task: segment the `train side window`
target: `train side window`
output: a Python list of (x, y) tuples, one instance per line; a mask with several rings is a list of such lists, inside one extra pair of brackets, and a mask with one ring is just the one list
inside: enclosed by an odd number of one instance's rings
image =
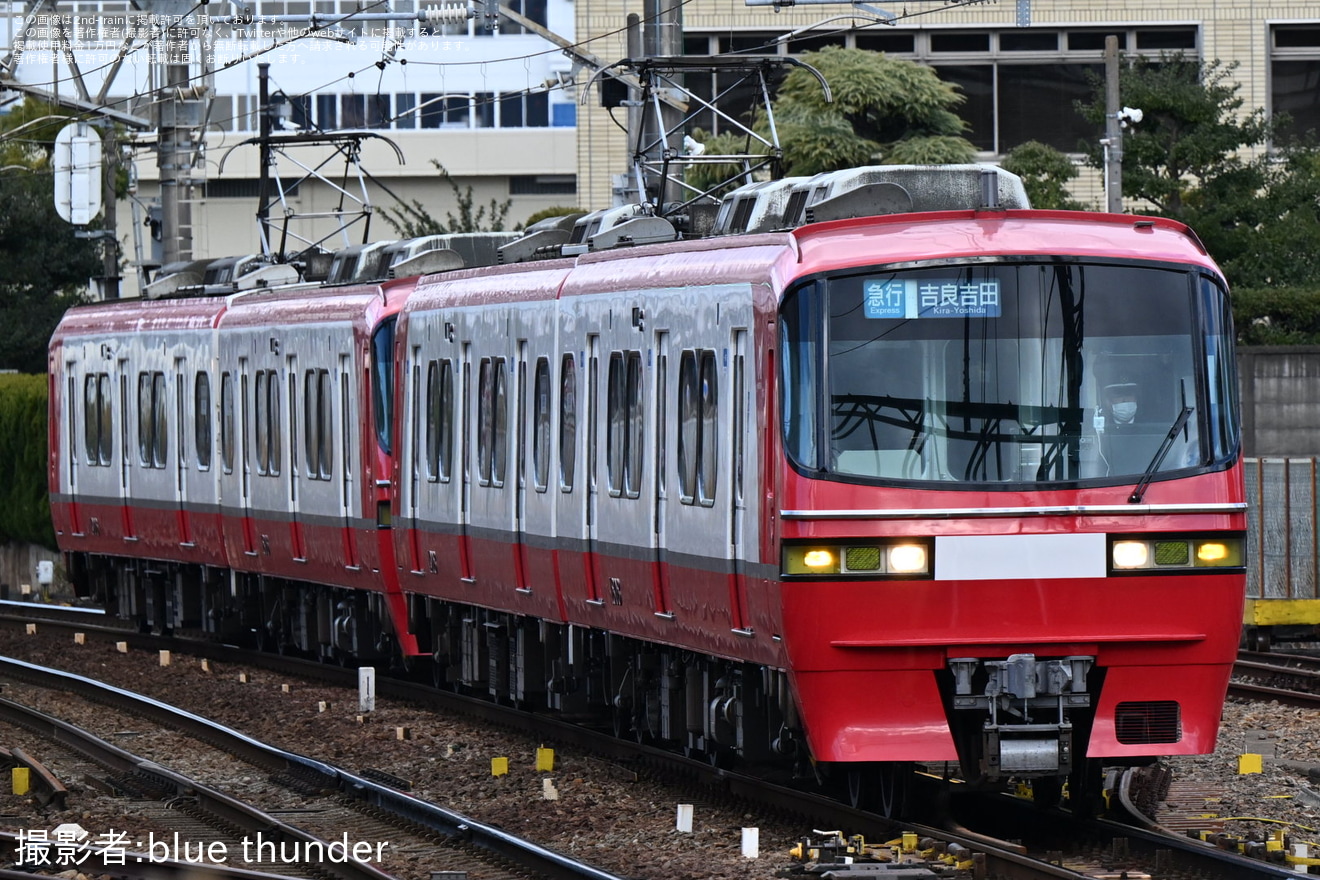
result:
[(109, 375), (104, 373), (86, 375), (84, 386), (84, 426), (86, 461), (90, 466), (110, 466), (113, 447), (112, 395)]
[(425, 422), (425, 455), (428, 481), (435, 482), (439, 480), (440, 412), (440, 361), (433, 360), (428, 363), (427, 370), (425, 408), (424, 416)]
[(441, 482), (449, 482), (452, 474), (455, 425), (454, 392), (454, 373), (453, 362), (449, 359), (444, 359), (440, 361), (436, 408), (437, 433), (436, 446), (437, 475)]
[(331, 393), (328, 369), (309, 369), (304, 374), (304, 426), (306, 470), (309, 479), (320, 480), (329, 480), (331, 476), (333, 455), (333, 418)]
[(279, 385), (276, 371), (256, 371), (254, 387), (255, 426), (257, 457), (257, 470), (259, 475), (278, 476), (280, 472), (281, 450), (281, 423)]
[(497, 487), (502, 487), (505, 483), (507, 467), (508, 431), (508, 405), (506, 361), (502, 358), (496, 360), (494, 364), (493, 445), (491, 452), (492, 466), (492, 483)]
[(677, 417), (678, 421), (677, 444), (678, 472), (680, 499), (685, 504), (694, 504), (697, 488), (698, 442), (700, 427), (700, 401), (698, 391), (697, 360), (695, 351), (683, 351), (680, 360), (678, 386), (678, 404)]
[(272, 476), (278, 476), (280, 472), (282, 427), (281, 422), (280, 397), (280, 390), (277, 372), (272, 370), (269, 374), (269, 379), (267, 385), (270, 397), (268, 409), (269, 422), (267, 427), (268, 433), (269, 471)]
[(139, 413), (138, 440), (140, 464), (149, 468), (165, 468), (168, 450), (168, 412), (165, 401), (165, 378), (163, 372), (139, 372), (138, 399)]
[(97, 390), (98, 402), (98, 411), (100, 423), (99, 440), (99, 463), (105, 466), (109, 466), (112, 460), (113, 444), (113, 403), (114, 397), (109, 375), (101, 372), (98, 376)]
[(640, 494), (643, 468), (644, 420), (642, 365), (640, 352), (629, 352), (626, 362), (626, 375), (625, 390), (627, 414), (627, 447), (624, 465), (624, 487), (626, 495), (631, 498), (637, 498)]
[(155, 421), (152, 406), (152, 378), (149, 372), (140, 372), (138, 379), (138, 439), (139, 459), (141, 466), (152, 467), (153, 449), (153, 437)]
[(704, 352), (701, 357), (700, 378), (700, 427), (699, 434), (698, 497), (701, 504), (709, 506), (714, 504), (717, 482), (718, 445), (717, 416), (718, 395), (716, 357), (714, 352)]
[(233, 470), (235, 429), (235, 418), (232, 374), (225, 372), (221, 376), (220, 434), (221, 456), (223, 471), (230, 474)]
[(479, 364), (478, 385), (477, 450), (478, 466), (478, 480), (481, 485), (490, 485), (492, 472), (492, 455), (494, 424), (494, 373), (492, 361), (488, 358), (482, 358)]
[(268, 408), (268, 396), (267, 387), (268, 375), (266, 371), (257, 371), (255, 375), (254, 388), (254, 401), (257, 467), (258, 475), (267, 475), (269, 466)]
[[(99, 437), (100, 423), (97, 378), (96, 374), (90, 374), (85, 377), (84, 384), (84, 436), (87, 463), (94, 465), (98, 463), (100, 442)], [(71, 449), (77, 444), (71, 444)]]
[(163, 372), (156, 372), (153, 377), (153, 414), (155, 421), (155, 429), (153, 439), (153, 459), (155, 468), (165, 468), (167, 463), (168, 447), (169, 410), (166, 404), (166, 393), (165, 376)]
[(318, 372), (318, 415), (319, 455), (317, 471), (321, 479), (329, 480), (333, 473), (334, 439), (333, 394), (329, 371), (321, 368)]
[(607, 483), (610, 496), (619, 496), (622, 492), (627, 430), (626, 429), (625, 372), (623, 355), (619, 351), (610, 354), (607, 379), (607, 408), (606, 431)]
[(560, 392), (560, 418), (559, 433), (560, 485), (561, 491), (569, 492), (573, 490), (575, 473), (576, 435), (576, 381), (574, 356), (570, 353), (563, 355), (561, 363)]
[(537, 360), (534, 376), (533, 399), (533, 474), (535, 491), (546, 492), (548, 484), (550, 431), (550, 379), (548, 359), (543, 357)]
[(200, 370), (195, 377), (194, 401), (195, 407), (194, 419), (196, 456), (199, 470), (209, 470), (211, 465), (213, 439), (212, 428), (211, 400), (209, 374)]
[(304, 451), (307, 475), (311, 479), (319, 479), (317, 465), (318, 453), (316, 428), (320, 423), (317, 408), (317, 370), (309, 369), (304, 372), (303, 398)]

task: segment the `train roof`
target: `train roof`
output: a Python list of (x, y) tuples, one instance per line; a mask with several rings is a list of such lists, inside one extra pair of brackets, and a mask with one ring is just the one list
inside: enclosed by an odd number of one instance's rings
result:
[(1154, 260), (1196, 265), (1218, 271), (1199, 239), (1185, 225), (1168, 219), (1132, 215), (1066, 211), (1010, 210), (1006, 211), (956, 211), (836, 220), (797, 228), (791, 233), (801, 247), (801, 261), (815, 272), (870, 264), (980, 257), (1072, 257), (1086, 259)]
[(73, 336), (86, 335), (123, 335), (146, 332), (161, 332), (207, 330), (214, 328), (225, 310), (231, 297), (225, 296), (191, 298), (186, 300), (156, 300), (136, 299), (116, 300), (77, 306), (66, 311), (53, 336), (54, 341)]
[(402, 305), (413, 285), (413, 279), (332, 287), (306, 286), (247, 293), (235, 297), (221, 323), (226, 327), (257, 325), (298, 325), (369, 321), (384, 313), (396, 312)]

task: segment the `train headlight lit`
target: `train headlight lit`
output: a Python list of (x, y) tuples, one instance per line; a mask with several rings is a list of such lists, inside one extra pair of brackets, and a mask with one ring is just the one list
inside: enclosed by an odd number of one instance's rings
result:
[(834, 544), (788, 544), (784, 546), (782, 556), (782, 571), (785, 576), (797, 576), (886, 577), (905, 578), (929, 576), (931, 571), (931, 549), (929, 543), (908, 540), (900, 542), (885, 542)]
[(812, 571), (830, 571), (837, 570), (835, 562), (835, 556), (830, 550), (814, 549), (805, 551), (802, 561), (805, 567)]
[(1230, 540), (1202, 540), (1194, 542), (1195, 550), (1195, 560), (1194, 565), (1198, 567), (1239, 567), (1244, 564), (1242, 552), (1243, 548), (1241, 539)]
[(900, 544), (889, 548), (889, 567), (891, 572), (908, 574), (923, 573), (927, 572), (927, 555), (925, 546), (918, 544)]
[(1117, 569), (1138, 569), (1146, 567), (1149, 559), (1149, 549), (1146, 542), (1138, 541), (1120, 541), (1114, 543), (1112, 550), (1113, 565)]
[(803, 545), (803, 546), (784, 547), (783, 562), (784, 573), (792, 575), (808, 575), (833, 574), (839, 571), (838, 557), (834, 549), (820, 546)]
[(1207, 568), (1243, 568), (1243, 540), (1241, 536), (1201, 536), (1161, 535), (1157, 538), (1124, 537), (1112, 539), (1110, 553), (1111, 569), (1114, 573), (1159, 571), (1164, 572), (1188, 571)]

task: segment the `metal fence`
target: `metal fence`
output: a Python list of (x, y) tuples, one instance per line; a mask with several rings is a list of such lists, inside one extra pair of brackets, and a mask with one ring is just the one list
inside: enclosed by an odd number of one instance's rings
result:
[(1320, 478), (1320, 459), (1311, 458), (1248, 458), (1245, 462), (1246, 489), (1248, 506), (1248, 573), (1247, 596), (1251, 598), (1284, 599), (1320, 599), (1317, 589), (1319, 561), (1317, 534), (1317, 485)]

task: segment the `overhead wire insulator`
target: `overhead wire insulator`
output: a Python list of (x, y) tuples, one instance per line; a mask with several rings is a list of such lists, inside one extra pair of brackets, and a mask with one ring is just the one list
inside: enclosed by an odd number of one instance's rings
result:
[(474, 16), (473, 12), (467, 5), (459, 3), (443, 3), (437, 6), (428, 6), (422, 13), (423, 20), (427, 23), (437, 25), (458, 24), (466, 21)]

